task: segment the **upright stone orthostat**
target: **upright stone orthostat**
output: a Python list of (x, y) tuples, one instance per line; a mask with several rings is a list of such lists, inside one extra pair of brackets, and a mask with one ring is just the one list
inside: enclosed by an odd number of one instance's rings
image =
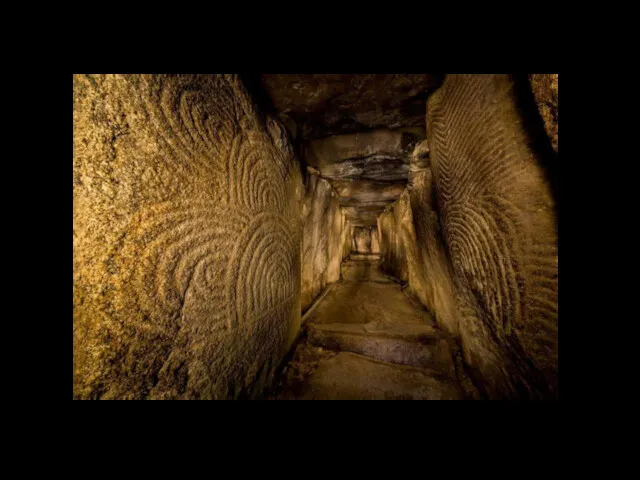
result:
[(303, 200), (302, 213), (303, 232), (302, 245), (302, 274), (301, 297), (302, 312), (305, 312), (330, 283), (338, 281), (340, 277), (340, 267), (343, 256), (343, 229), (349, 228), (345, 225), (345, 219), (339, 204), (338, 197), (328, 181), (320, 177), (313, 168), (308, 168), (305, 183), (305, 196)]
[(443, 85), (428, 99), (427, 120), (427, 144), (418, 144), (412, 160), (409, 190), (379, 217), (382, 269), (409, 282), (410, 291), (433, 312), (439, 325), (460, 340), (464, 360), (469, 372), (488, 398), (555, 398), (557, 394), (557, 300), (558, 284), (557, 220), (552, 184), (545, 174), (545, 163), (556, 159), (544, 158), (534, 147), (519, 102), (513, 78), (507, 75), (447, 75)]
[(74, 75), (74, 397), (81, 399), (197, 399), (251, 398), (259, 396), (298, 331), (300, 322), (300, 251), (301, 235), (299, 205), (303, 189), (299, 169), (284, 131), (276, 121), (258, 114), (237, 76), (184, 75)]

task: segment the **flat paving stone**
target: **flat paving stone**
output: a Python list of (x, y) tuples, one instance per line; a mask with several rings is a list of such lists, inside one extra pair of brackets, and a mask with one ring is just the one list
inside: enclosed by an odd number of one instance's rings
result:
[(271, 398), (282, 399), (459, 399), (465, 397), (457, 381), (450, 339), (437, 328), (432, 315), (405, 294), (399, 282), (379, 271), (379, 258), (351, 258), (342, 264), (342, 280), (333, 287), (308, 316), (305, 323), (306, 337), (298, 346), (280, 381), (277, 391)]
[(341, 352), (333, 357), (321, 360), (313, 373), (295, 389), (281, 395), (279, 399), (322, 400), (451, 400), (463, 398), (462, 392), (453, 381), (435, 371), (385, 363), (352, 353)]

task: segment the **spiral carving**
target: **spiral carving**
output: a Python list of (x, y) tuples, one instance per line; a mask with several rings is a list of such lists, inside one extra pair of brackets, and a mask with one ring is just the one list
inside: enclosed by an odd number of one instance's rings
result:
[[(173, 398), (177, 397), (220, 398), (241, 393), (248, 383), (256, 383), (255, 392), (268, 380), (295, 316), (300, 286), (300, 228), (295, 193), (299, 176), (287, 138), (274, 120), (262, 121), (237, 77), (226, 75), (119, 75), (99, 77), (93, 89), (85, 79), (74, 79), (86, 95), (76, 102), (74, 114), (74, 183), (74, 233), (92, 233), (74, 243), (74, 283), (78, 292), (96, 291), (90, 301), (73, 297), (79, 331), (99, 331), (100, 338), (80, 339), (74, 391), (84, 396)], [(100, 328), (91, 330), (79, 326), (99, 320)], [(101, 288), (93, 288), (85, 279), (90, 279)]]
[(539, 368), (545, 370), (550, 384), (554, 382), (557, 354), (557, 236), (550, 188), (537, 158), (528, 145), (522, 118), (517, 111), (512, 79), (505, 75), (449, 75), (443, 85), (429, 100), (427, 124), (442, 232), (456, 276), (458, 287), (473, 296), (478, 306), (477, 315), (508, 354), (517, 359), (524, 377), (530, 368), (526, 357), (532, 358)]
[(280, 309), (286, 302), (290, 301), (299, 285), (299, 258), (298, 247), (294, 242), (294, 237), (285, 220), (279, 216), (272, 213), (264, 213), (257, 216), (243, 232), (237, 241), (226, 277), (228, 314), (231, 327), (248, 322), (255, 322), (268, 315), (274, 310)]

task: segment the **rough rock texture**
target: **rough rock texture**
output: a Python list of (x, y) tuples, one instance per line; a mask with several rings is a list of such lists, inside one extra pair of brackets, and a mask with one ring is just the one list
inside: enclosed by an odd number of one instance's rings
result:
[(259, 396), (300, 328), (300, 205), (303, 181), (284, 131), (275, 120), (259, 115), (236, 76), (188, 75), (74, 75), (74, 261), (74, 399), (203, 399), (250, 398)]
[(544, 122), (546, 132), (555, 151), (558, 152), (558, 74), (530, 74), (529, 78), (532, 90), (541, 116)]
[(400, 285), (380, 272), (378, 268), (378, 260), (360, 256), (358, 260), (347, 260), (343, 273), (344, 281), (335, 285), (313, 311), (305, 323), (305, 338), (297, 347), (292, 360), (287, 366), (273, 398), (288, 399), (450, 399), (475, 398), (477, 394), (458, 365), (459, 354), (455, 344), (445, 332), (435, 326), (431, 315), (404, 293)]
[(352, 248), (353, 228), (350, 221), (346, 217), (343, 211), (343, 224), (340, 243), (341, 243), (342, 259), (345, 260), (351, 253)]
[(410, 188), (404, 192), (396, 203), (389, 207), (379, 220), (379, 231), (382, 238), (382, 269), (388, 273), (408, 282), (409, 290), (435, 317), (438, 324), (453, 336), (459, 336), (455, 306), (452, 274), (442, 240), (437, 212), (437, 202), (429, 160), (429, 149), (427, 141), (423, 141), (416, 146), (411, 162)]
[(431, 74), (264, 74), (261, 80), (277, 112), (287, 115), (300, 126), (301, 133), (304, 138), (314, 138), (368, 130), (375, 127), (387, 127), (394, 128), (412, 126), (425, 128), (424, 109), (428, 91), (438, 85), (441, 80), (440, 76)]
[(404, 130), (378, 129), (368, 132), (332, 136), (307, 142), (305, 149), (305, 159), (312, 166), (320, 171), (323, 177), (333, 179), (354, 178), (368, 180), (391, 181), (407, 180), (409, 159), (416, 143), (421, 139), (419, 130)]
[(338, 193), (341, 207), (353, 226), (375, 226), (377, 217), (383, 210), (385, 206), (395, 201), (405, 189), (410, 172), (410, 157), (415, 145), (426, 135), (416, 129), (379, 129), (364, 133), (334, 136), (307, 142), (304, 154), (305, 161), (319, 171), (322, 177), (329, 180)]
[(395, 182), (384, 182), (349, 180), (331, 180), (332, 185), (338, 194), (341, 205), (347, 207), (363, 207), (372, 206), (378, 209), (382, 208), (397, 199), (403, 192), (407, 184), (406, 180)]
[(354, 227), (353, 232), (353, 243), (352, 250), (358, 254), (378, 254), (380, 253), (377, 230), (372, 227)]
[(411, 181), (411, 188), (407, 193), (409, 201), (401, 204), (406, 210), (402, 226), (407, 246), (408, 279), (410, 290), (434, 315), (438, 324), (453, 336), (459, 335), (454, 294), (453, 276), (442, 239), (438, 216), (432, 168), (422, 165), (424, 152), (429, 150), (425, 144), (418, 146), (412, 167), (414, 171)]
[(305, 183), (305, 196), (302, 211), (303, 231), (302, 240), (302, 273), (301, 300), (302, 312), (306, 311), (327, 286), (340, 279), (340, 264), (345, 254), (343, 250), (344, 243), (343, 230), (350, 231), (350, 228), (340, 208), (337, 195), (328, 181), (319, 177), (314, 169), (309, 168)]
[(372, 228), (370, 233), (371, 237), (371, 254), (375, 255), (380, 253), (380, 247), (377, 228), (373, 227), (375, 228)]
[(404, 282), (408, 282), (409, 268), (408, 258), (406, 252), (406, 248), (412, 243), (403, 236), (403, 225), (402, 220), (407, 218), (406, 208), (407, 204), (405, 191), (398, 201), (386, 207), (384, 212), (377, 217), (379, 245), (381, 262), (380, 266), (381, 270), (388, 274), (397, 278)]
[[(352, 253), (347, 260), (343, 262), (341, 274), (345, 282), (364, 282), (362, 281), (381, 283), (389, 283), (394, 281), (390, 277), (382, 272), (378, 267), (380, 259), (379, 255), (358, 254)], [(366, 307), (359, 309), (360, 312), (368, 311)], [(363, 287), (365, 291), (368, 287)], [(406, 315), (405, 311), (402, 315)]]
[(311, 373), (298, 384), (295, 384), (278, 397), (282, 400), (440, 400), (461, 400), (464, 396), (456, 383), (442, 374), (430, 370), (378, 361), (369, 357), (347, 352), (340, 352), (336, 355), (327, 356), (316, 361)]
[(442, 87), (429, 98), (427, 119), (429, 146), (421, 144), (416, 147), (410, 180), (410, 188), (379, 220), (382, 267), (389, 273), (408, 280), (411, 291), (435, 314), (438, 325), (460, 339), (465, 364), (475, 382), (489, 398), (557, 398), (557, 223), (552, 192), (542, 166), (544, 160), (533, 150), (517, 105), (513, 80), (508, 75), (448, 75)]
[(382, 361), (397, 364), (413, 366), (424, 368), (432, 368), (455, 375), (451, 354), (451, 349), (447, 341), (441, 338), (441, 332), (429, 325), (383, 324), (375, 321), (368, 324), (361, 324), (343, 323), (310, 325), (308, 337), (310, 343), (333, 350), (346, 351), (363, 355)]

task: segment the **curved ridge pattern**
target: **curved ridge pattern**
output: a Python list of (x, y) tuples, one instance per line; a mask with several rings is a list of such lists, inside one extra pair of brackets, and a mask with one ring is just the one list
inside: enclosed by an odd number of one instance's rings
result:
[[(524, 385), (541, 370), (550, 389), (555, 390), (557, 362), (557, 235), (554, 227), (553, 204), (549, 188), (537, 159), (528, 147), (524, 126), (516, 108), (512, 81), (507, 75), (448, 75), (442, 87), (429, 99), (427, 124), (442, 232), (450, 257), (458, 287), (473, 294), (477, 308), (476, 315), (492, 331), (488, 342), (497, 342), (513, 360), (522, 375)], [(533, 371), (529, 365), (532, 360), (535, 367)]]
[(74, 395), (80, 398), (223, 398), (257, 394), (269, 382), (281, 354), (299, 322), (300, 270), (300, 221), (296, 199), (302, 183), (288, 140), (276, 120), (260, 117), (236, 75), (107, 75), (94, 77), (74, 76), (74, 239), (74, 307)]

